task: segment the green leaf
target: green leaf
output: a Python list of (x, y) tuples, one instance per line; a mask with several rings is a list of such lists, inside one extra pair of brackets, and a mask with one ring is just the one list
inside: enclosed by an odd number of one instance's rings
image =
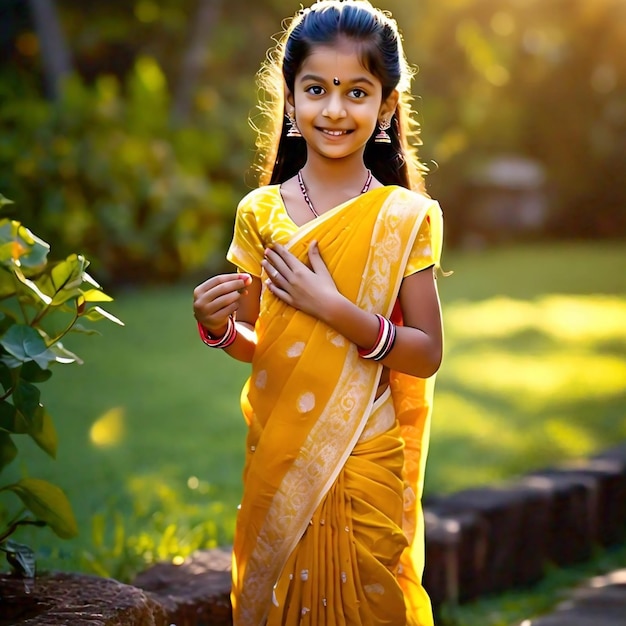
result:
[(2, 194), (0, 192), (0, 209), (7, 205), (12, 204), (13, 204), (13, 201), (7, 198)]
[(18, 450), (9, 433), (0, 431), (0, 470), (1, 470), (12, 462), (18, 454)]
[(0, 548), (7, 554), (7, 560), (15, 573), (22, 577), (32, 579), (36, 576), (36, 567), (35, 552), (28, 546), (9, 540), (1, 544)]
[(91, 321), (97, 321), (103, 319), (107, 319), (119, 325), (124, 326), (124, 323), (116, 317), (98, 306), (89, 309), (83, 314), (80, 316), (90, 320)]
[(53, 265), (51, 272), (51, 276), (54, 287), (56, 291), (63, 289), (70, 290), (78, 288), (83, 284), (83, 273), (88, 265), (87, 260), (81, 255), (72, 254), (63, 261), (58, 262)]
[[(48, 369), (43, 369), (34, 361), (28, 361), (22, 366), (20, 374), (21, 378), (27, 381), (35, 383), (41, 383), (47, 381), (52, 375), (52, 371)], [(2, 370), (0, 364), (0, 375)]]
[(88, 273), (87, 272), (83, 272), (83, 281), (91, 285), (95, 288), (100, 288), (100, 286), (98, 282)]
[(50, 245), (35, 235), (18, 221), (3, 218), (0, 222), (0, 263), (8, 267), (28, 269), (40, 268), (46, 265)]
[[(24, 363), (30, 360), (35, 361), (42, 369), (46, 369), (50, 363), (56, 360), (55, 354), (46, 345), (43, 339), (35, 329), (29, 326), (22, 324), (14, 324), (7, 331), (1, 339), (0, 343), (8, 353), (14, 357), (19, 363)], [(5, 358), (1, 359), (11, 367), (11, 361)]]
[(85, 302), (110, 302), (114, 299), (105, 293), (98, 289), (92, 289), (82, 292), (82, 296)]
[(17, 322), (15, 316), (7, 311), (2, 311), (4, 312), (0, 312), (0, 336), (5, 334), (9, 327)]
[(60, 341), (56, 343), (49, 347), (49, 349), (54, 355), (55, 361), (59, 363), (66, 364), (75, 363), (82, 364), (83, 362), (77, 355), (68, 350), (64, 348)]
[(41, 302), (44, 305), (49, 305), (53, 299), (42, 291), (35, 282), (25, 276), (19, 267), (14, 267), (13, 272), (21, 284), (27, 287), (28, 291), (26, 292), (22, 289), (22, 294), (30, 298), (34, 304), (39, 306), (41, 309)]
[(58, 290), (52, 299), (51, 306), (59, 306), (71, 300), (77, 300), (81, 296), (81, 292), (79, 288), (75, 287), (76, 288), (65, 288)]
[[(16, 282), (13, 273), (0, 266), (0, 298), (6, 298), (17, 293)], [(0, 258), (2, 254), (0, 249)]]
[(32, 429), (28, 433), (41, 449), (45, 451), (51, 458), (56, 458), (58, 443), (57, 433), (52, 419), (43, 406), (40, 404), (34, 420)]
[(29, 432), (36, 428), (39, 410), (41, 406), (39, 401), (41, 393), (38, 387), (26, 381), (20, 379), (14, 389), (12, 394), (13, 402), (16, 408), (25, 418), (30, 427)]
[(0, 361), (0, 382), (5, 392), (12, 388), (14, 383), (13, 376), (11, 370), (6, 363)]
[(13, 434), (24, 434), (29, 433), (30, 425), (20, 411), (12, 404), (6, 400), (0, 400), (0, 431), (4, 431)]
[(75, 323), (71, 328), (71, 332), (74, 332), (89, 335), (101, 335), (102, 333), (95, 329), (86, 327), (79, 323)]
[(80, 288), (85, 281), (91, 283), (85, 269), (90, 263), (81, 255), (74, 254), (69, 256), (64, 260), (52, 265), (50, 271), (37, 279), (36, 284), (41, 291), (51, 298), (51, 306), (59, 306), (71, 300), (78, 300), (83, 297), (83, 293)]
[(46, 522), (55, 533), (62, 538), (70, 538), (78, 535), (78, 527), (68, 499), (60, 488), (46, 481), (35, 478), (24, 478), (16, 483), (2, 487), (0, 491), (12, 491), (19, 497), (27, 508), (39, 519)]

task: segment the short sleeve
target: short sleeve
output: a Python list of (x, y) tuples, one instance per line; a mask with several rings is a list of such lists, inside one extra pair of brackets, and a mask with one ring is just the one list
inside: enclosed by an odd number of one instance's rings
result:
[(228, 260), (240, 269), (257, 277), (261, 275), (261, 261), (263, 260), (265, 245), (262, 238), (254, 209), (255, 205), (250, 193), (240, 203), (237, 209), (235, 221), (233, 238), (226, 255)]
[(404, 277), (408, 276), (434, 265), (439, 266), (442, 243), (442, 217), (441, 210), (438, 203), (433, 201), (432, 205), (428, 210), (421, 224), (410, 253), (404, 273)]

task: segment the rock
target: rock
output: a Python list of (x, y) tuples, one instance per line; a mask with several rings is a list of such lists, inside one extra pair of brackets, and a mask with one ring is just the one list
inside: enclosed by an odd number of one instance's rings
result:
[(164, 609), (144, 592), (132, 586), (110, 579), (94, 576), (70, 573), (53, 573), (37, 577), (28, 592), (25, 586), (24, 580), (10, 575), (0, 575), (0, 626), (169, 626)]
[(425, 559), (426, 563), (423, 576), (422, 583), (430, 598), (434, 607), (446, 603), (457, 604), (459, 600), (459, 560), (460, 528), (454, 521), (440, 518), (435, 513), (425, 510), (424, 514), (425, 522)]
[(197, 551), (180, 565), (169, 563), (158, 563), (137, 576), (133, 583), (137, 587), (148, 592), (150, 596), (165, 608), (168, 622), (177, 626), (232, 626), (232, 613), (230, 601), (231, 577), (231, 548), (219, 549)]
[(544, 497), (520, 486), (503, 486), (499, 488), (478, 488), (461, 491), (439, 499), (431, 506), (439, 515), (447, 517), (472, 514), (482, 519), (482, 529), (475, 535), (473, 553), (478, 558), (477, 567), (473, 567), (469, 576), (461, 581), (460, 596), (465, 599), (493, 592), (502, 591), (537, 579), (541, 576), (543, 564), (543, 551), (541, 547), (545, 542), (549, 517), (546, 513), (548, 504)]
[(591, 558), (593, 550), (599, 539), (598, 528), (598, 512), (599, 494), (598, 481), (592, 476), (574, 472), (564, 472), (557, 469), (547, 469), (525, 476), (520, 482), (526, 486), (550, 494), (551, 508), (548, 547), (546, 556), (548, 561), (560, 566), (568, 566)]
[(432, 499), (425, 509), (426, 561), (424, 576), (424, 585), (435, 605), (445, 600), (454, 603), (468, 601), (478, 596), (482, 578), (486, 565), (488, 524), (477, 513), (470, 511), (452, 511), (444, 505), (445, 499)]

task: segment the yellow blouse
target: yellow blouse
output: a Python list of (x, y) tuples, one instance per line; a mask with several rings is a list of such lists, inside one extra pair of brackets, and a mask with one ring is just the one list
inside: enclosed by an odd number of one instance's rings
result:
[[(254, 276), (260, 277), (265, 248), (275, 243), (286, 244), (298, 231), (301, 227), (294, 223), (287, 211), (280, 193), (280, 185), (269, 185), (253, 190), (242, 199), (238, 207), (233, 239), (226, 258), (240, 269)], [(431, 229), (428, 215), (422, 222), (410, 253), (404, 275), (405, 277), (436, 264), (435, 253), (431, 244)]]

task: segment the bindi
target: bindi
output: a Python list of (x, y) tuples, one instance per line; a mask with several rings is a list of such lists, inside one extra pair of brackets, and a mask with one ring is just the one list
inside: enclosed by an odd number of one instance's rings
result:
[(335, 86), (339, 86), (341, 84), (340, 80), (336, 77), (333, 78), (333, 83)]

